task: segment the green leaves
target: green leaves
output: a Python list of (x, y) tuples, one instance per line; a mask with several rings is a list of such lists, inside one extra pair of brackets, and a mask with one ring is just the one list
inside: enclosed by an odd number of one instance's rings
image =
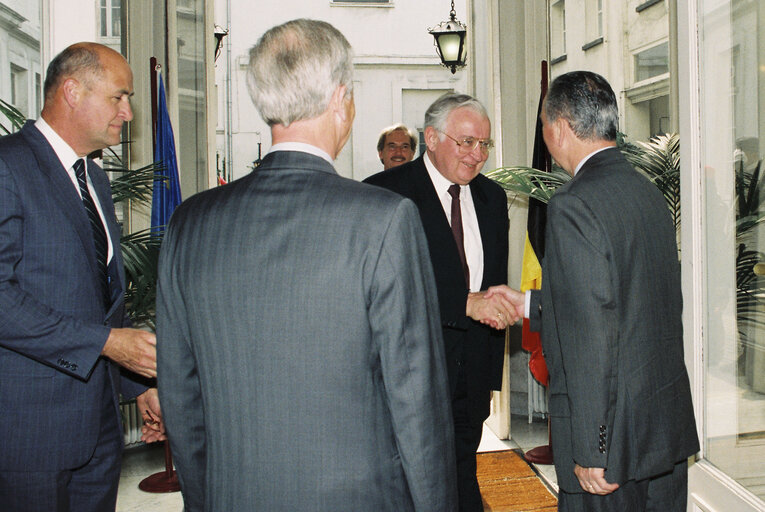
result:
[(528, 198), (532, 198), (547, 203), (558, 188), (570, 180), (571, 176), (555, 165), (551, 172), (547, 172), (528, 167), (516, 166), (514, 167), (502, 167), (487, 172), (486, 176), (498, 183), (505, 190)]
[(22, 127), (26, 120), (25, 116), (13, 105), (1, 99), (0, 100), (0, 114), (4, 115), (11, 124), (10, 130), (2, 123), (0, 123), (0, 135), (6, 135), (19, 130)]
[(121, 246), (126, 278), (126, 303), (130, 317), (135, 325), (145, 324), (154, 329), (155, 325), (155, 309), (157, 272), (159, 253), (162, 237), (152, 233), (151, 228), (121, 236)]
[(680, 169), (679, 136), (675, 134), (655, 135), (649, 142), (624, 143), (620, 148), (628, 161), (639, 171), (646, 175), (663, 194), (673, 219), (677, 233), (680, 228)]

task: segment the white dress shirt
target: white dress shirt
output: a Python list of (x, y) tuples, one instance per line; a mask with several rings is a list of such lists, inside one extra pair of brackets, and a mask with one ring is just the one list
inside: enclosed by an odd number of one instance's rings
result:
[(309, 144), (298, 142), (281, 142), (273, 145), (266, 154), (278, 151), (298, 151), (308, 153), (322, 158), (334, 166), (333, 160), (328, 153), (317, 147)]
[[(460, 208), (462, 219), (464, 238), (464, 248), (470, 275), (470, 281), (469, 292), (479, 291), (482, 283), (484, 266), (482, 241), (473, 199), (468, 185), (460, 185)], [(425, 152), (423, 159), (427, 170), (448, 221), (451, 226), (451, 207), (452, 199), (448, 191), (452, 183), (443, 176), (436, 168)]]

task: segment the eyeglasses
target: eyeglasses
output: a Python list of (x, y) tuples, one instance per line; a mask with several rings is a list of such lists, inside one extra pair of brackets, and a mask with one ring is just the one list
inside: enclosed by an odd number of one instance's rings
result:
[(494, 146), (494, 141), (491, 139), (479, 139), (471, 137), (466, 137), (461, 140), (457, 140), (441, 130), (438, 130), (454, 142), (459, 148), (460, 153), (465, 154), (472, 152), (480, 145), (481, 151), (484, 154), (488, 154)]

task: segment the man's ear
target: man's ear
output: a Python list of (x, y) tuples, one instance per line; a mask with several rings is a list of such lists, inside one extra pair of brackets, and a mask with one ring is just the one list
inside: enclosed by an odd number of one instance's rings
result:
[(60, 87), (64, 99), (70, 107), (74, 108), (81, 98), (83, 85), (80, 82), (73, 78), (67, 78)]
[(339, 85), (334, 91), (330, 100), (330, 107), (335, 114), (340, 116), (341, 120), (345, 121), (348, 114), (348, 109), (345, 108), (345, 103), (347, 87), (344, 85)]
[(431, 151), (435, 151), (436, 146), (439, 142), (439, 138), (437, 130), (432, 126), (426, 126), (424, 133), (424, 137), (427, 148)]
[(553, 124), (553, 135), (555, 142), (558, 147), (561, 147), (572, 134), (573, 136), (573, 130), (572, 130), (568, 121), (562, 117), (558, 117)]

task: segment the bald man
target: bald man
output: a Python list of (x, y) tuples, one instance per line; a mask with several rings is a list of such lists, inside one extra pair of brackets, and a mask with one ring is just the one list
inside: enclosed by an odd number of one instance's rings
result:
[[(27, 122), (19, 132), (0, 139), (0, 412), (0, 502), (5, 512), (102, 511), (115, 510), (122, 446), (122, 433), (118, 396), (135, 397), (147, 420), (161, 418), (156, 390), (141, 381), (156, 376), (155, 335), (128, 327), (124, 301), (125, 282), (119, 243), (120, 233), (105, 172), (86, 155), (119, 143), (123, 124), (133, 118), (129, 100), (133, 93), (132, 73), (125, 59), (113, 49), (93, 43), (77, 43), (64, 50), (49, 64), (44, 87), (45, 101), (40, 120)], [(144, 439), (149, 442), (163, 438), (160, 423), (155, 430), (146, 429)]]

